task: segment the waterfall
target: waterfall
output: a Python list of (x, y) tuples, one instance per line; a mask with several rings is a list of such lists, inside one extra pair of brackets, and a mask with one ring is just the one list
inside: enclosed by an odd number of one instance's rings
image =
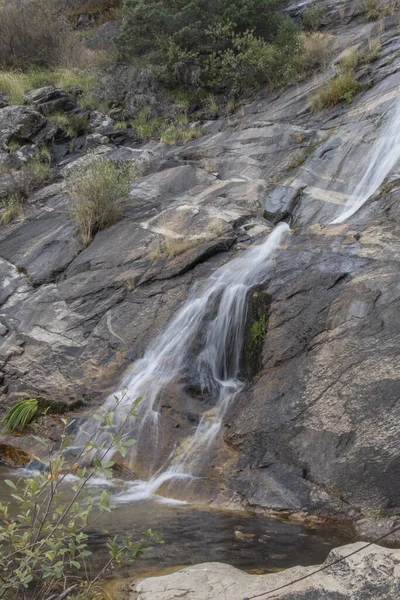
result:
[(392, 110), (393, 114), (388, 117), (386, 125), (371, 149), (371, 155), (364, 174), (358, 184), (355, 188), (344, 208), (343, 212), (330, 223), (335, 224), (343, 223), (361, 208), (365, 203), (380, 187), (400, 158), (400, 97), (395, 102)]
[[(138, 498), (152, 493), (167, 479), (174, 477), (186, 477), (198, 474), (207, 452), (218, 434), (226, 410), (244, 384), (239, 375), (247, 308), (247, 298), (249, 290), (264, 279), (275, 251), (290, 228), (285, 222), (276, 227), (262, 244), (250, 248), (240, 256), (218, 269), (200, 288), (195, 289), (161, 335), (152, 342), (142, 358), (133, 365), (133, 372), (125, 376), (117, 392), (109, 396), (105, 402), (105, 407), (112, 411), (117, 399), (119, 404), (115, 411), (114, 422), (117, 430), (125, 421), (127, 430), (140, 442), (141, 432), (146, 431), (149, 425), (157, 432), (160, 398), (167, 385), (184, 374), (189, 359), (201, 386), (212, 397), (214, 406), (204, 414), (193, 436), (182, 452), (171, 455), (161, 472), (147, 482), (136, 482)], [(77, 443), (82, 444), (96, 431), (96, 422), (85, 422), (85, 430), (78, 434)], [(129, 416), (134, 401), (139, 397), (143, 398), (137, 408), (140, 415), (139, 419)], [(193, 362), (193, 342), (201, 338), (200, 350)], [(105, 432), (95, 433), (97, 443), (104, 441)]]

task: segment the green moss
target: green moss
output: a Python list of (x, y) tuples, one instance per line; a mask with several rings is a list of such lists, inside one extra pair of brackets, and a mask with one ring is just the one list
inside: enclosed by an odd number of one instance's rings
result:
[(265, 338), (267, 331), (267, 323), (265, 315), (261, 315), (258, 319), (254, 321), (251, 327), (250, 334), (251, 339), (251, 343), (253, 347), (258, 346), (262, 344)]

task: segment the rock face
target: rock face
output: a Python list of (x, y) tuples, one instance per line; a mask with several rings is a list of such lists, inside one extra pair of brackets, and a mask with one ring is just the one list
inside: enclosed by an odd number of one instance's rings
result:
[(6, 150), (9, 142), (13, 139), (18, 142), (22, 142), (31, 141), (45, 123), (45, 118), (38, 112), (30, 107), (20, 106), (11, 106), (0, 109), (0, 149)]
[[(126, 596), (126, 600), (174, 600), (185, 597), (195, 600), (245, 600), (259, 594), (263, 597), (285, 600), (397, 600), (400, 593), (400, 551), (385, 549), (374, 545), (346, 559), (353, 552), (364, 547), (363, 542), (339, 548), (332, 551), (323, 566), (327, 566), (340, 559), (344, 560), (318, 573), (314, 574), (320, 567), (296, 567), (280, 573), (260, 576), (247, 574), (233, 567), (219, 563), (207, 563), (190, 567), (171, 575), (147, 579), (132, 585)], [(287, 584), (306, 576), (310, 577), (292, 585)], [(271, 591), (282, 586), (287, 587), (271, 594)]]
[(51, 86), (50, 86), (28, 91), (25, 95), (25, 100), (29, 103), (35, 105), (40, 112), (45, 115), (58, 111), (64, 112), (73, 110), (77, 105), (75, 97), (64, 90)]
[[(358, 515), (358, 511), (383, 510), (394, 514), (400, 510), (400, 441), (396, 427), (400, 416), (399, 308), (400, 252), (399, 224), (400, 164), (395, 167), (380, 191), (344, 226), (327, 226), (344, 203), (368, 163), (369, 153), (386, 115), (399, 96), (400, 48), (396, 16), (386, 18), (384, 28), (366, 20), (358, 3), (329, 0), (323, 26), (336, 36), (334, 63), (349, 47), (364, 50), (373, 36), (381, 35), (381, 55), (359, 74), (367, 88), (352, 102), (321, 113), (312, 113), (308, 96), (333, 75), (333, 67), (283, 92), (265, 92), (230, 117), (203, 123), (203, 136), (179, 148), (153, 142), (143, 145), (125, 137), (124, 146), (117, 147), (113, 119), (95, 111), (90, 116), (91, 137), (77, 140), (78, 154), (68, 155), (69, 142), (55, 144), (59, 179), (30, 196), (23, 218), (0, 228), (0, 361), (3, 406), (24, 394), (33, 394), (74, 403), (78, 397), (88, 401), (87, 408), (103, 399), (185, 300), (193, 284), (208, 278), (216, 268), (265, 236), (279, 220), (288, 219), (294, 231), (278, 254), (266, 281), (256, 291), (264, 299), (256, 316), (264, 318), (266, 334), (241, 370), (247, 385), (225, 416), (224, 434), (206, 471), (209, 481), (246, 505), (276, 511)], [(121, 220), (101, 233), (84, 249), (70, 217), (64, 179), (74, 167), (103, 156), (139, 166), (141, 175), (132, 184), (130, 199)], [(186, 382), (163, 397), (166, 448), (192, 434), (206, 403)], [(0, 108), (0, 161), (16, 160), (7, 147), (11, 139), (34, 143), (49, 130), (42, 113), (25, 106)], [(297, 16), (307, 3), (299, 2), (289, 9)], [(85, 144), (97, 147), (89, 156), (84, 153)], [(41, 90), (31, 100), (50, 97)]]

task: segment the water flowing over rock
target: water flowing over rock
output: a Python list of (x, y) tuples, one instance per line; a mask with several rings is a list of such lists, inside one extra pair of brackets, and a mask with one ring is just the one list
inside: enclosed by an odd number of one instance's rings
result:
[[(328, 1), (323, 26), (336, 36), (334, 61), (323, 72), (283, 91), (264, 91), (229, 117), (203, 123), (203, 137), (173, 148), (159, 142), (137, 143), (126, 134), (120, 147), (113, 119), (94, 110), (90, 116), (91, 138), (80, 139), (78, 153), (68, 155), (69, 142), (55, 140), (58, 179), (29, 197), (24, 217), (0, 228), (1, 309), (0, 365), (4, 406), (22, 395), (37, 395), (70, 403), (83, 400), (87, 416), (108, 397), (128, 386), (128, 399), (144, 396), (142, 425), (132, 425), (139, 439), (135, 455), (119, 461), (139, 478), (132, 493), (160, 493), (233, 503), (273, 511), (358, 516), (360, 511), (385, 510), (389, 516), (400, 511), (400, 444), (396, 427), (399, 420), (400, 366), (398, 355), (400, 178), (399, 151), (399, 45), (397, 15), (386, 17), (384, 30), (365, 20), (358, 2)], [(122, 220), (96, 235), (90, 246), (84, 248), (69, 215), (64, 179), (73, 168), (101, 157), (141, 164), (141, 175), (134, 183)], [(359, 72), (366, 89), (352, 101), (321, 113), (311, 112), (309, 96), (333, 76), (333, 65), (351, 46), (363, 50), (379, 33), (382, 47), (381, 55)], [(0, 108), (0, 161), (17, 160), (8, 150), (11, 139), (33, 146), (52, 132), (48, 120), (32, 107)], [(273, 261), (256, 265), (257, 257), (275, 237), (281, 220), (289, 222), (293, 232), (283, 238)], [(184, 480), (171, 487), (171, 476), (202, 475), (191, 481), (190, 493)], [(287, 10), (297, 18), (309, 3), (296, 3)], [(191, 454), (195, 468), (187, 470), (179, 467)], [(241, 265), (233, 280), (222, 280), (236, 265)], [(99, 144), (91, 155), (83, 152), (86, 143)], [(208, 453), (201, 439), (214, 441), (212, 453)]]

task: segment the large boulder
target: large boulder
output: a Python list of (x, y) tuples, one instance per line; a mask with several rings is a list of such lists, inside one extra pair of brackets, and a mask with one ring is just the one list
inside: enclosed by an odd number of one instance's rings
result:
[[(358, 543), (332, 550), (323, 566), (327, 567), (340, 559), (336, 564), (315, 574), (320, 567), (296, 567), (279, 573), (264, 575), (251, 575), (225, 564), (217, 563), (207, 563), (189, 567), (171, 575), (150, 578), (133, 584), (129, 587), (125, 596), (126, 600), (177, 600), (184, 597), (194, 600), (246, 600), (258, 595), (266, 599), (270, 597), (278, 600), (398, 600), (400, 593), (400, 550), (392, 550), (373, 545), (364, 549), (365, 544)], [(284, 588), (272, 593), (277, 588)], [(357, 549), (359, 552), (351, 556)], [(296, 583), (291, 583), (304, 578)]]
[(47, 86), (45, 87), (28, 91), (25, 95), (25, 100), (27, 103), (35, 105), (40, 112), (45, 115), (58, 111), (63, 112), (69, 112), (77, 107), (76, 98), (64, 90), (53, 86)]
[(8, 145), (11, 140), (23, 143), (28, 141), (32, 141), (35, 136), (42, 128), (45, 124), (46, 120), (42, 114), (30, 107), (24, 106), (11, 106), (0, 109), (0, 149), (7, 150)]

